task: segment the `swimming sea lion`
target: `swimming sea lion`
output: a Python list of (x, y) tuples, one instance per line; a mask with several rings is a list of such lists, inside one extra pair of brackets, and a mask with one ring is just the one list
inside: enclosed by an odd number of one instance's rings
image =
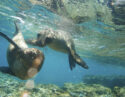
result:
[(63, 52), (68, 54), (69, 56), (69, 62), (71, 71), (75, 66), (75, 63), (79, 64), (81, 66), (86, 69), (88, 69), (88, 67), (85, 62), (81, 59), (79, 55), (76, 53), (74, 43), (70, 34), (61, 30), (46, 29), (44, 30), (43, 30), (39, 33), (37, 35), (37, 39), (32, 39), (26, 40), (27, 43), (38, 46), (42, 47), (46, 45), (47, 45), (51, 48), (57, 51)]
[(7, 54), (7, 58), (9, 66), (10, 67), (0, 67), (0, 71), (5, 72), (3, 73), (8, 73), (17, 77), (24, 80), (31, 78), (38, 73), (41, 68), (44, 60), (44, 56), (42, 52), (39, 50), (35, 48), (28, 48), (28, 47), (21, 32), (18, 28), (16, 22), (15, 24), (16, 28), (15, 35), (12, 40), (7, 36), (1, 32), (0, 31), (0, 35), (6, 39), (11, 43), (8, 49)]

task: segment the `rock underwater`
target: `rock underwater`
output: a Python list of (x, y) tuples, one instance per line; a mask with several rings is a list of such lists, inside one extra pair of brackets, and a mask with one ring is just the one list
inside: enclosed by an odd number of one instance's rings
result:
[(121, 87), (125, 86), (125, 76), (123, 75), (106, 75), (108, 76), (104, 75), (85, 75), (83, 79), (84, 82), (88, 84), (101, 84), (102, 85), (113, 89), (115, 86)]
[(32, 0), (29, 0), (32, 4), (41, 5), (54, 12), (60, 15), (66, 16), (68, 18), (72, 19), (74, 22), (79, 24), (80, 23), (90, 21), (94, 19), (102, 21), (105, 23), (112, 24), (112, 13), (110, 9), (107, 5), (103, 5), (96, 0), (34, 0), (36, 1)]
[[(88, 85), (84, 83), (79, 83), (75, 84), (71, 83), (65, 83), (64, 86), (60, 87), (53, 84), (37, 84), (32, 87), (29, 88), (27, 85), (27, 83), (28, 81), (31, 82), (31, 80), (29, 80), (26, 82), (21, 82), (20, 80), (14, 79), (16, 78), (12, 76), (7, 74), (4, 74), (0, 72), (0, 96), (3, 97), (25, 97), (23, 96), (30, 97), (124, 97), (125, 95), (125, 87), (113, 87), (115, 88), (111, 90), (110, 88), (106, 87), (103, 86), (98, 84), (94, 84)], [(30, 83), (29, 85), (31, 86)]]

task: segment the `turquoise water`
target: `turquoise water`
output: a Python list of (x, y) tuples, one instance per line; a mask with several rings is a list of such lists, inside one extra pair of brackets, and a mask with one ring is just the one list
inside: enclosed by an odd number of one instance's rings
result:
[[(35, 78), (33, 78), (36, 84), (40, 83), (41, 84), (55, 84), (59, 86), (63, 86), (65, 82), (66, 83), (69, 82), (74, 83), (78, 83), (83, 82), (83, 79), (85, 75), (103, 75), (107, 76), (114, 75), (118, 75), (116, 76), (123, 75), (124, 77), (125, 71), (125, 38), (124, 40), (125, 34), (124, 25), (118, 25), (112, 22), (112, 23), (107, 22), (102, 19), (104, 18), (98, 19), (93, 18), (87, 21), (78, 23), (74, 22), (73, 23), (71, 19), (68, 19), (64, 16), (56, 13), (52, 11), (41, 5), (36, 4), (36, 5), (27, 0), (0, 0), (0, 32), (2, 32), (9, 36), (11, 38), (12, 38), (15, 30), (14, 21), (17, 20), (21, 30), (23, 33), (25, 39), (30, 38), (35, 38), (38, 32), (42, 29), (47, 28), (60, 29), (66, 31), (72, 35), (75, 44), (76, 50), (78, 53), (85, 61), (88, 64), (89, 68), (88, 70), (84, 69), (77, 65), (75, 69), (72, 72), (69, 67), (68, 58), (67, 54), (66, 54), (59, 52), (53, 50), (48, 47), (41, 48), (37, 47), (36, 48), (40, 49), (45, 55), (45, 61), (42, 68)], [(8, 66), (8, 65), (6, 57), (6, 53), (9, 43), (4, 38), (0, 37), (0, 66)], [(28, 45), (30, 46), (28, 47), (36, 47), (34, 46)], [(103, 5), (106, 6), (105, 4)], [(83, 96), (78, 96), (81, 97)]]

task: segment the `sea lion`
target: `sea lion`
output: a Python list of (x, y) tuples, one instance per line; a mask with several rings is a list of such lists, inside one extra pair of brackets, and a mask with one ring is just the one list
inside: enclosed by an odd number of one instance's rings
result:
[(7, 58), (9, 66), (10, 67), (0, 67), (0, 71), (5, 72), (3, 73), (8, 73), (17, 77), (24, 80), (31, 78), (37, 74), (41, 68), (44, 60), (44, 56), (42, 52), (39, 50), (35, 48), (28, 48), (28, 47), (25, 41), (24, 42), (24, 38), (21, 31), (18, 28), (16, 23), (15, 22), (16, 29), (15, 34), (13, 38), (14, 39), (11, 39), (7, 36), (1, 32), (0, 31), (0, 35), (6, 39), (11, 43), (9, 47), (8, 46), (7, 54)]
[(60, 30), (54, 30), (50, 28), (46, 29), (45, 29), (41, 31), (41, 32), (37, 34), (37, 39), (30, 39), (28, 40), (27, 38), (26, 42), (32, 45), (38, 46), (42, 47), (47, 45), (48, 46), (53, 49), (57, 51), (63, 52), (68, 54), (69, 58), (70, 69), (72, 70), (75, 66), (75, 63), (79, 64), (82, 67), (86, 69), (88, 69), (88, 67), (85, 62), (81, 59), (79, 55), (76, 53), (74, 43), (70, 34), (64, 31)]

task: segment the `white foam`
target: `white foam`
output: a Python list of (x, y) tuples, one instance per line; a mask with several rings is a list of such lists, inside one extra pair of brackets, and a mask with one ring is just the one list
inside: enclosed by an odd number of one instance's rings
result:
[(24, 24), (25, 22), (22, 18), (15, 16), (9, 16), (15, 19), (18, 19), (20, 22)]
[(0, 5), (0, 7), (10, 11), (13, 11), (11, 8), (6, 6)]
[(125, 4), (125, 0), (115, 0), (117, 1), (113, 2), (113, 5), (121, 5)]
[(8, 16), (8, 14), (1, 12), (0, 13), (1, 15)]

